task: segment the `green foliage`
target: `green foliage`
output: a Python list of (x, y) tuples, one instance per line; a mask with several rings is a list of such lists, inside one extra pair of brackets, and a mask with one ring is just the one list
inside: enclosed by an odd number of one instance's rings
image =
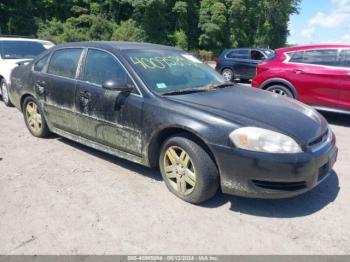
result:
[(60, 22), (55, 19), (48, 21), (42, 22), (39, 24), (38, 37), (51, 40), (57, 43), (76, 41), (101, 40), (110, 40), (113, 33), (113, 23), (99, 15), (91, 15), (83, 14), (78, 17), (72, 17), (67, 19), (64, 23)]
[(173, 45), (184, 50), (188, 50), (188, 41), (186, 33), (182, 30), (178, 30), (180, 31), (175, 31), (173, 35), (170, 36), (170, 37), (173, 41)]
[(224, 48), (253, 46), (274, 48), (284, 46), (289, 33), (288, 24), (290, 15), (298, 12), (299, 0), (165, 0), (27, 0), (1, 0), (0, 5), (0, 34), (34, 35), (59, 43), (67, 41), (92, 40), (114, 40), (145, 41), (164, 44), (171, 44), (184, 49), (204, 49), (211, 50), (218, 54)]
[(227, 12), (225, 4), (218, 0), (202, 0), (201, 3), (199, 22), (199, 27), (203, 33), (199, 37), (199, 45), (204, 48), (209, 49), (216, 50), (226, 46), (229, 35), (227, 29), (226, 31), (228, 25), (227, 20)]
[(120, 22), (120, 25), (117, 25), (114, 30), (111, 40), (122, 41), (126, 41), (141, 42), (145, 41), (146, 36), (145, 31), (138, 27), (137, 23), (133, 19), (129, 19), (129, 20)]

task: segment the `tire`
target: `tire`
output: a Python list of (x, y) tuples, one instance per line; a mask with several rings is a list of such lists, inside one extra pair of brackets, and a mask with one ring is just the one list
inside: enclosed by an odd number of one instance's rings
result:
[(50, 132), (41, 109), (36, 100), (32, 97), (29, 97), (24, 100), (23, 107), (23, 113), (25, 122), (28, 129), (33, 136), (42, 138), (47, 137), (50, 133)]
[(250, 79), (243, 78), (239, 80), (242, 82), (245, 83), (250, 83)]
[(165, 182), (169, 190), (178, 197), (187, 202), (194, 204), (199, 204), (213, 197), (216, 193), (219, 187), (219, 175), (216, 165), (206, 151), (200, 146), (198, 144), (183, 136), (176, 136), (165, 141), (161, 149), (159, 160), (160, 171)]
[(235, 78), (234, 76), (234, 72), (230, 69), (229, 68), (225, 68), (222, 72), (223, 73), (221, 73), (223, 77), (224, 77), (226, 81), (233, 82)]
[(277, 94), (283, 96), (293, 98), (295, 98), (295, 96), (291, 90), (287, 87), (279, 84), (274, 84), (276, 85), (269, 86), (266, 90)]
[(8, 87), (6, 82), (3, 78), (0, 83), (1, 90), (2, 95), (2, 99), (5, 105), (9, 107), (13, 107), (13, 105), (11, 101), (10, 100), (8, 93)]

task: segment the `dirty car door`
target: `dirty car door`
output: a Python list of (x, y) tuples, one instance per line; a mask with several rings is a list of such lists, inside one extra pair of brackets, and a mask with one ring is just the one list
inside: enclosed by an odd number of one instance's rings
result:
[(67, 48), (55, 51), (51, 57), (46, 73), (37, 74), (35, 78), (35, 90), (38, 96), (39, 100), (43, 103), (45, 112), (49, 122), (52, 127), (74, 133), (78, 132), (77, 131), (75, 112), (76, 73), (83, 49), (79, 48)]
[(143, 103), (142, 96), (135, 91), (137, 93), (127, 93), (114, 90), (103, 89), (102, 85), (105, 81), (129, 79), (129, 75), (119, 61), (111, 54), (107, 52), (95, 49), (89, 49), (87, 53), (83, 70), (77, 84), (77, 93), (76, 97), (77, 113), (77, 120), (79, 131), (81, 136), (99, 143), (105, 145), (136, 155), (141, 155), (141, 123)]

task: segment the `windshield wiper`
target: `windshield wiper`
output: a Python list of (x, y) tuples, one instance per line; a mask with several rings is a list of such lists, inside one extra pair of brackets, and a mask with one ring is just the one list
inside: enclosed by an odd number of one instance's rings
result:
[(224, 82), (226, 83), (214, 84), (210, 84), (204, 87), (207, 89), (210, 90), (216, 89), (229, 87), (233, 87), (234, 85), (234, 83)]
[(190, 89), (182, 89), (166, 92), (160, 94), (163, 95), (173, 95), (186, 94), (200, 92), (205, 92), (209, 90), (206, 88), (192, 88)]
[(210, 84), (205, 86), (201, 88), (194, 88), (182, 89), (166, 92), (162, 93), (162, 95), (177, 95), (193, 93), (202, 92), (206, 92), (212, 90), (214, 90), (220, 88), (224, 88), (234, 86), (234, 84), (232, 83), (222, 83), (218, 84)]

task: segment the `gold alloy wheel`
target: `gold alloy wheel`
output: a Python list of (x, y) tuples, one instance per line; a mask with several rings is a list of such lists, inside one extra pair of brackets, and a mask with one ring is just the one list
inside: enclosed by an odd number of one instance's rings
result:
[(42, 128), (42, 120), (41, 115), (38, 109), (38, 106), (32, 101), (28, 103), (26, 107), (26, 117), (28, 125), (28, 126), (33, 133), (38, 134), (41, 132)]
[(186, 151), (181, 148), (177, 146), (173, 146), (168, 148), (164, 156), (164, 169), (166, 178), (169, 182), (172, 187), (180, 194), (185, 196), (191, 194), (195, 188), (196, 182), (196, 172), (193, 164), (191, 159)]

